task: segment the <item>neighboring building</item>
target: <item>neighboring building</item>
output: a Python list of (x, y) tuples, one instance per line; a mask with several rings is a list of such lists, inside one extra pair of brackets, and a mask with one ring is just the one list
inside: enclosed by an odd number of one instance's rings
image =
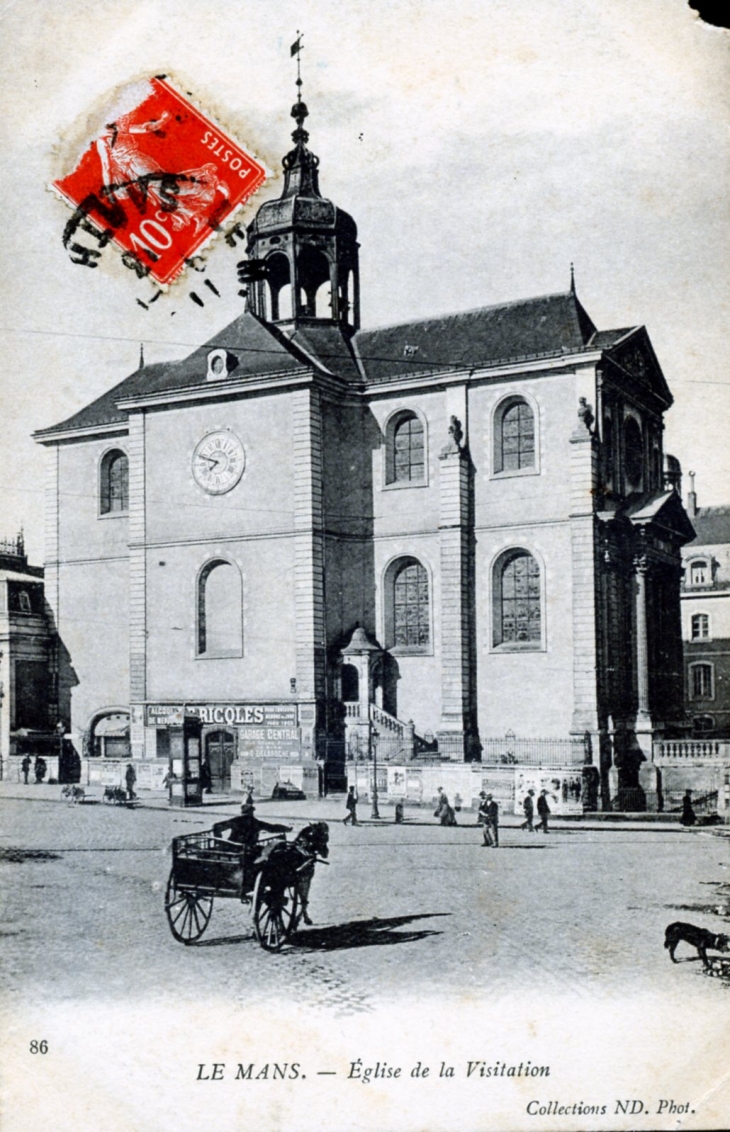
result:
[(140, 785), (160, 784), (184, 717), (197, 719), (213, 790), (254, 779), (262, 790), (278, 776), (307, 781), (326, 758), (331, 780), (342, 780), (345, 757), (409, 761), (415, 778), (419, 756), (574, 768), (591, 806), (599, 785), (602, 805), (656, 803), (652, 739), (681, 723), (680, 546), (694, 535), (673, 484), (663, 473), (663, 415), (673, 401), (644, 327), (597, 331), (572, 286), (562, 293), (368, 331), (360, 330), (357, 228), (351, 217), (320, 195), (317, 158), (307, 149), (306, 107), (297, 101), (293, 150), (285, 158), (283, 195), (262, 205), (247, 234), (252, 267), (247, 311), (181, 362), (144, 366), (72, 418), (35, 435), (50, 451), (45, 589), (76, 676), (59, 671), (61, 707), (92, 779), (100, 766), (134, 757)]
[(60, 737), (56, 728), (57, 719), (54, 671), (55, 659), (55, 638), (44, 601), (43, 568), (30, 566), (26, 557), (22, 533), (16, 540), (0, 540), (0, 778), (18, 781), (21, 777), (20, 764), (26, 754), (43, 756), (47, 765), (46, 780), (59, 774)]
[(730, 506), (698, 507), (694, 484), (694, 473), (690, 473), (692, 488), (688, 495), (687, 510), (697, 537), (683, 548), (682, 557), (684, 568), (681, 595), (684, 650), (686, 709), (694, 737), (730, 738)]

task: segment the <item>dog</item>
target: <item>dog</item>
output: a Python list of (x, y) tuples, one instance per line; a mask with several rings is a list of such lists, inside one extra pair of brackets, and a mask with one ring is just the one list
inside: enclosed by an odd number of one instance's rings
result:
[(705, 969), (710, 969), (710, 964), (707, 955), (707, 948), (723, 952), (728, 952), (730, 943), (730, 937), (724, 934), (716, 934), (707, 930), (685, 922), (675, 922), (666, 927), (664, 947), (669, 950), (670, 957), (673, 962), (678, 962), (675, 958), (675, 952), (679, 942), (684, 941), (696, 948)]
[(102, 802), (106, 804), (123, 805), (127, 805), (127, 793), (124, 788), (116, 786), (107, 786), (104, 791)]
[(75, 785), (66, 785), (62, 791), (62, 795), (68, 799), (70, 803), (75, 804), (85, 800), (85, 793), (84, 789)]

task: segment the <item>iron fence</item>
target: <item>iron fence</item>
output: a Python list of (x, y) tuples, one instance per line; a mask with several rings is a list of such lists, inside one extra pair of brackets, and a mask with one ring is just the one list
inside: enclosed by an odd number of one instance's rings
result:
[[(717, 813), (718, 805), (718, 791), (714, 790), (703, 794), (692, 794), (691, 803), (695, 814), (699, 816)], [(668, 790), (663, 792), (664, 812), (669, 813), (681, 812), (683, 808), (683, 799), (686, 791), (678, 790)]]
[(502, 738), (482, 738), (482, 763), (509, 765), (516, 764), (551, 766), (579, 766), (590, 760), (589, 740), (582, 738), (518, 738), (513, 734), (509, 733)]

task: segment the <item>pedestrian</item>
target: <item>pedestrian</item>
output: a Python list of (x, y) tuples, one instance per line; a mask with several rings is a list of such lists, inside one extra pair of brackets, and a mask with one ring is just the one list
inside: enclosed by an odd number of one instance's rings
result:
[(355, 786), (350, 786), (348, 792), (345, 804), (347, 810), (347, 814), (343, 820), (343, 824), (347, 825), (349, 821), (354, 826), (358, 825), (356, 809), (358, 799), (355, 790)]
[(480, 803), (477, 816), (478, 824), (483, 826), (483, 847), (491, 847), (492, 843), (488, 813), (488, 796), (483, 790), (479, 794)]
[(402, 801), (398, 801), (395, 805), (394, 816), (394, 820), (396, 824), (401, 824), (404, 820), (404, 807)]
[(25, 784), (28, 784), (28, 777), (31, 765), (31, 761), (30, 757), (27, 753), (23, 759), (21, 763), (21, 767)]
[(543, 789), (540, 794), (537, 800), (537, 810), (540, 820), (535, 830), (542, 829), (547, 835), (548, 831), (548, 819), (551, 812), (547, 798), (547, 790)]
[(533, 801), (534, 793), (534, 789), (529, 789), (523, 801), (523, 811), (525, 815), (525, 820), (520, 827), (520, 829), (526, 829), (531, 832), (535, 832), (533, 823), (534, 809), (534, 805)]
[(129, 803), (136, 798), (134, 790), (134, 786), (136, 782), (136, 771), (131, 763), (127, 766), (125, 774), (126, 788)]
[(486, 798), (487, 804), (487, 827), (491, 840), (492, 847), (499, 847), (499, 808), (498, 804), (493, 798), (491, 794), (487, 794)]
[(457, 822), (454, 810), (450, 805), (447, 797), (442, 787), (438, 787), (438, 795), (437, 806), (434, 812), (434, 817), (438, 817), (439, 821), (442, 826), (456, 826)]
[(688, 789), (685, 794), (682, 800), (682, 814), (679, 822), (686, 827), (696, 824), (696, 815), (692, 803), (692, 791)]
[(36, 784), (40, 784), (42, 782), (46, 772), (47, 766), (45, 759), (41, 756), (37, 756), (35, 762), (34, 771)]

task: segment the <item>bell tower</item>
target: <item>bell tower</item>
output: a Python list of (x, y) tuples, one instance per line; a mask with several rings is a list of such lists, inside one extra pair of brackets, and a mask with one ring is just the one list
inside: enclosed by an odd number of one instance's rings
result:
[(259, 317), (293, 330), (304, 325), (337, 326), (349, 336), (359, 328), (359, 284), (357, 228), (352, 217), (322, 196), (319, 187), (319, 158), (306, 147), (310, 136), (303, 126), (309, 112), (301, 97), (301, 77), (297, 77), (297, 100), (291, 111), (297, 127), (292, 134), (294, 148), (283, 157), (284, 185), (281, 198), (263, 203), (248, 230), (247, 255), (261, 266), (249, 288), (249, 307)]

